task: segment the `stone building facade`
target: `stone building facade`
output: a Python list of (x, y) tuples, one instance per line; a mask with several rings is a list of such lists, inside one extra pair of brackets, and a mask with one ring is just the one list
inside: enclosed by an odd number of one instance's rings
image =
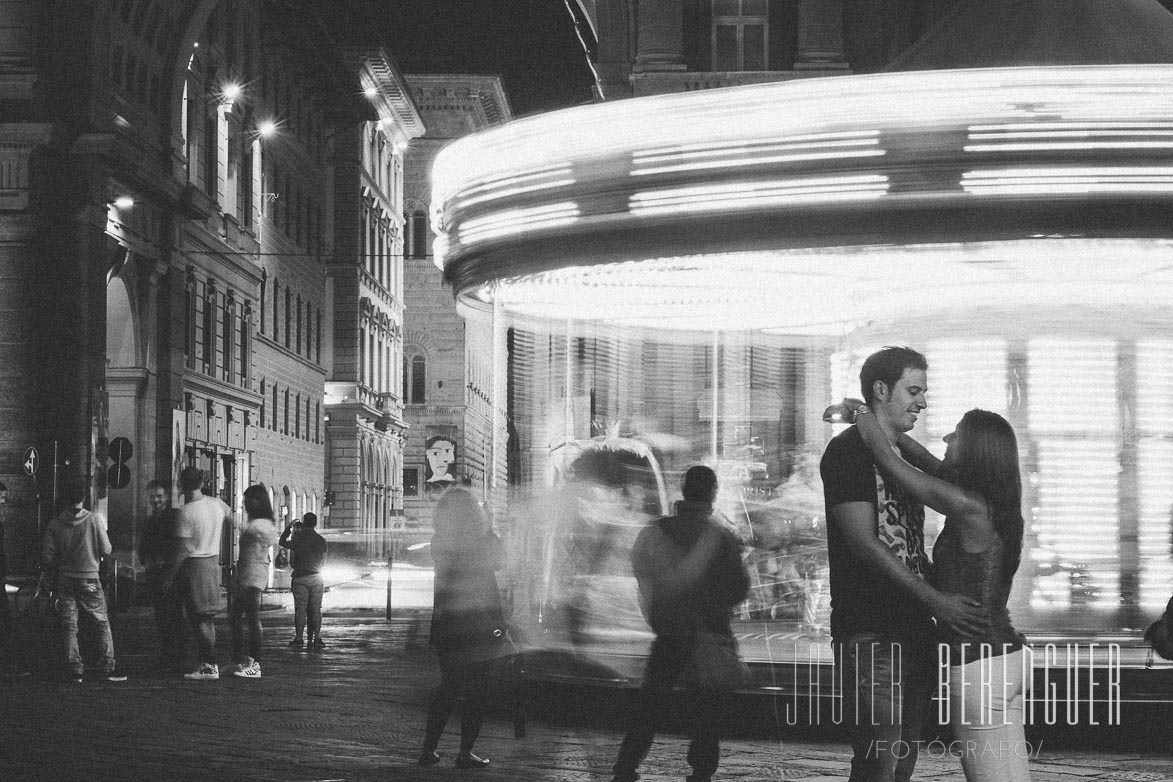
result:
[(504, 518), (506, 447), (504, 345), (499, 333), (495, 338), (491, 311), (458, 311), (451, 291), (433, 261), (428, 217), (431, 197), (429, 172), (436, 153), (452, 139), (511, 120), (512, 114), (499, 77), (490, 75), (409, 75), (405, 78), (428, 132), (409, 145), (405, 175), (404, 208), (407, 230), (405, 281), (406, 310), (402, 375), (405, 417), (409, 425), (403, 459), (404, 511), (408, 525), (430, 527), (435, 500), (445, 487), (458, 484), (469, 486), (495, 516)]
[[(336, 208), (349, 189), (366, 185), (366, 162), (354, 155), (361, 138), (375, 134), (400, 143), (420, 126), (408, 100), (391, 95), (396, 76), (385, 51), (342, 48), (312, 4), (294, 0), (97, 0), (85, 4), (15, 0), (0, 5), (0, 309), (5, 323), (0, 353), (0, 480), (8, 491), (0, 514), (14, 567), (35, 561), (36, 525), (50, 514), (56, 475), (81, 471), (90, 477), (93, 504), (107, 512), (118, 559), (133, 567), (144, 485), (153, 478), (172, 478), (188, 463), (208, 470), (208, 490), (241, 511), (243, 488), (259, 480), (269, 485), (278, 511), (288, 519), (325, 506), (326, 381), (333, 368), (334, 318), (327, 271), (356, 261), (354, 214)], [(390, 236), (400, 221), (395, 195), (380, 195)], [(396, 307), (384, 296), (379, 321), (389, 332)], [(389, 174), (379, 174), (379, 187), (392, 191), (399, 185)], [(396, 250), (385, 243), (386, 263), (393, 266)]]
[(407, 430), (400, 393), (404, 319), (404, 156), (409, 142), (425, 129), (404, 82), (386, 51), (361, 58), (360, 77), (364, 93), (374, 94), (381, 120), (338, 132), (334, 182), (335, 248), (327, 267), (327, 288), (333, 307), (330, 334), (330, 370), (326, 385), (326, 484), (332, 501), (327, 511), (330, 527), (360, 530), (374, 546), (370, 554), (379, 555), (387, 533), (402, 516), (402, 449)]

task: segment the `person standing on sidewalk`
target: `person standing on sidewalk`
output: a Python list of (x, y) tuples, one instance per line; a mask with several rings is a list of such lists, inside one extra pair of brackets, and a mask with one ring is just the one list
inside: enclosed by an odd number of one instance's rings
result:
[(155, 617), (159, 647), (159, 665), (164, 671), (181, 672), (183, 663), (183, 632), (182, 601), (175, 589), (163, 587), (177, 557), (178, 540), (175, 535), (179, 511), (170, 507), (170, 487), (168, 483), (154, 479), (147, 484), (146, 494), (149, 511), (139, 543), (139, 555), (145, 566), (146, 582)]
[(63, 480), (60, 493), (63, 510), (49, 524), (43, 539), (43, 560), (45, 571), (52, 577), (59, 604), (60, 627), (67, 663), (73, 680), (80, 683), (83, 679), (85, 668), (78, 641), (79, 614), (85, 614), (95, 635), (99, 665), (107, 681), (125, 681), (127, 677), (117, 670), (105, 595), (99, 579), (101, 558), (111, 554), (112, 548), (105, 527), (105, 519), (83, 507), (88, 492), (84, 479), (75, 476)]
[(322, 617), (321, 610), (324, 591), (324, 583), (321, 573), (327, 559), (328, 547), (326, 540), (316, 532), (317, 515), (308, 511), (301, 521), (295, 521), (286, 527), (279, 538), (279, 545), (290, 550), (291, 584), (295, 606), (295, 638), (288, 644), (290, 648), (301, 648), (303, 644), (303, 632), (308, 625), (308, 635), (305, 639), (305, 647), (320, 649), (326, 647), (320, 635)]
[(215, 615), (221, 608), (220, 569), (221, 543), (224, 526), (231, 523), (232, 512), (229, 506), (218, 498), (203, 495), (204, 472), (190, 465), (180, 473), (180, 487), (187, 500), (179, 514), (176, 535), (179, 540), (179, 550), (167, 585), (176, 582), (197, 647), (198, 667), (183, 677), (193, 680), (212, 680), (220, 678), (215, 653)]
[(485, 717), (486, 697), (492, 665), (503, 653), (506, 625), (495, 574), (504, 564), (504, 549), (472, 493), (460, 487), (446, 489), (437, 501), (431, 550), (435, 568), (434, 595), (430, 642), (436, 651), (440, 669), (440, 682), (430, 700), (419, 766), (431, 766), (441, 761), (436, 749), (448, 719), (458, 700), (464, 700), (459, 748), (455, 761), (456, 768), (471, 769), (489, 766), (489, 760), (476, 756), (472, 751)]
[(16, 643), (11, 608), (7, 597), (6, 580), (8, 575), (3, 526), (0, 524), (0, 670), (5, 675), (11, 678), (27, 675), (28, 671), (17, 665)]
[[(843, 709), (853, 749), (850, 782), (907, 782), (913, 774), (929, 713), (937, 675), (934, 619), (965, 637), (984, 631), (987, 623), (979, 601), (934, 590), (927, 580), (931, 565), (924, 546), (924, 504), (879, 468), (855, 425), (830, 440), (820, 464), (825, 500), (831, 600), (830, 624), (837, 679), (842, 685)], [(860, 373), (861, 390), (876, 422), (892, 444), (899, 444), (927, 406), (927, 361), (921, 353), (906, 347), (886, 347), (866, 358)]]
[[(727, 649), (736, 650), (730, 622), (732, 609), (748, 594), (749, 578), (741, 558), (741, 542), (713, 516), (719, 481), (711, 468), (698, 465), (686, 471), (682, 488), (683, 500), (677, 503), (676, 514), (653, 521), (642, 529), (632, 549), (632, 565), (639, 587), (641, 607), (655, 634), (643, 681), (631, 715), (631, 726), (621, 745), (613, 770), (615, 782), (633, 782), (639, 778), (637, 770), (653, 743), (657, 720), (667, 711), (674, 685), (697, 675), (695, 655), (702, 636), (720, 641)], [(689, 688), (690, 745), (686, 757), (693, 771), (686, 779), (690, 782), (708, 782), (718, 768), (720, 730), (727, 704), (727, 693), (696, 686)]]
[[(260, 617), (262, 594), (268, 582), (271, 547), (277, 543), (277, 533), (272, 506), (266, 487), (261, 483), (247, 488), (243, 497), (246, 519), (240, 531), (239, 552), (234, 585), (234, 599), (230, 614), (234, 661), (237, 665), (232, 675), (243, 678), (261, 678), (260, 658), (263, 640), (263, 632)], [(245, 654), (245, 622), (247, 622), (248, 654)]]

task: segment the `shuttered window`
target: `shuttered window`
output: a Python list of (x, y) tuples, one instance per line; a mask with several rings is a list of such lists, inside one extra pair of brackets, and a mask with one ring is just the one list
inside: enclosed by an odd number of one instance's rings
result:
[(1160, 611), (1173, 591), (1173, 436), (1173, 340), (1139, 340), (1136, 349), (1136, 422), (1138, 445), (1138, 465), (1139, 507), (1138, 537), (1140, 604), (1145, 610)]
[(1116, 343), (1109, 339), (1036, 338), (1028, 343), (1029, 429), (1037, 449), (1037, 507), (1034, 528), (1036, 547), (1030, 554), (1040, 570), (1031, 599), (1032, 608), (1112, 608), (1119, 604), (1119, 483), (1120, 479)]

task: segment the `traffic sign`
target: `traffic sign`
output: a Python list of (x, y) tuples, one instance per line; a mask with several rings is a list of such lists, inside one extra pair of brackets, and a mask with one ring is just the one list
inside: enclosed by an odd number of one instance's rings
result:
[(24, 451), (23, 463), (24, 469), (27, 475), (31, 476), (35, 476), (39, 466), (39, 454), (35, 447), (29, 447)]
[(108, 449), (108, 453), (111, 459), (116, 463), (124, 463), (132, 457), (133, 453), (133, 447), (130, 441), (125, 437), (116, 437), (110, 443)]
[(112, 465), (108, 470), (107, 475), (107, 482), (109, 487), (116, 489), (121, 489), (126, 487), (130, 483), (131, 472), (127, 465), (120, 463)]

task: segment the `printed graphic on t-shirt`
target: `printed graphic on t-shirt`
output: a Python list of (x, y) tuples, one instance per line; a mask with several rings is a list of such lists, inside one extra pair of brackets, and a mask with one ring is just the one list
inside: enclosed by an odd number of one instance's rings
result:
[(928, 573), (928, 561), (924, 546), (924, 507), (905, 495), (897, 485), (888, 486), (877, 469), (875, 473), (877, 497), (877, 533), (880, 541), (896, 554), (910, 571), (923, 576)]

